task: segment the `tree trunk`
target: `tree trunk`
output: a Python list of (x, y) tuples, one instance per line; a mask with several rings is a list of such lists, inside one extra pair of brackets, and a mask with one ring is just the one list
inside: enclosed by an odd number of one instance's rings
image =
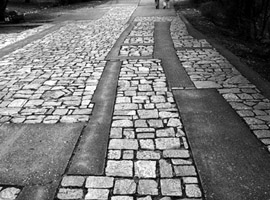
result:
[(0, 0), (0, 21), (4, 21), (5, 14), (4, 16), (5, 13), (5, 11), (7, 4), (8, 0)]

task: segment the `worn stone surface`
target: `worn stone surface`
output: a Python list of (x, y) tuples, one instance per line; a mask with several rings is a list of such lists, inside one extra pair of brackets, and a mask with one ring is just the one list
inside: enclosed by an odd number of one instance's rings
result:
[(116, 194), (135, 194), (136, 190), (136, 184), (134, 180), (128, 179), (119, 179), (121, 180), (116, 180), (115, 183), (114, 189), (113, 193)]
[(103, 177), (93, 176), (89, 176), (91, 177), (87, 177), (85, 187), (88, 188), (112, 188), (114, 183), (114, 178), (112, 177)]
[(109, 160), (107, 163), (106, 171), (106, 175), (111, 176), (131, 177), (133, 176), (133, 162), (131, 161), (113, 161)]

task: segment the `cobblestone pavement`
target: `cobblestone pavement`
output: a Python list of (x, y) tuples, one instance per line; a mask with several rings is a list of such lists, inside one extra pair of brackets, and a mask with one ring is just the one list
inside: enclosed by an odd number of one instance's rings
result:
[(0, 34), (0, 49), (12, 44), (19, 41), (24, 39), (37, 33), (49, 28), (53, 26), (52, 24), (44, 24), (44, 25), (36, 27), (37, 28), (32, 28), (28, 30), (18, 33)]
[(0, 62), (0, 86), (1, 90), (0, 95), (0, 122), (23, 123), (43, 123), (72, 122), (88, 121), (94, 105), (91, 102), (92, 96), (95, 90), (106, 63), (105, 58), (108, 53), (120, 35), (127, 26), (126, 23), (135, 7), (128, 7), (126, 8), (113, 8), (105, 16), (98, 20), (94, 21), (90, 21), (70, 22), (58, 30), (4, 57)]
[[(169, 200), (174, 199), (199, 200), (203, 199), (203, 192), (184, 129), (173, 95), (168, 87), (161, 60), (153, 59), (154, 43), (154, 22), (171, 21), (171, 35), (180, 61), (193, 82), (196, 88), (216, 88), (246, 122), (261, 141), (270, 148), (270, 101), (262, 96), (257, 88), (242, 76), (238, 71), (205, 40), (197, 40), (189, 35), (183, 22), (177, 17), (138, 17), (133, 20), (134, 26), (130, 33), (125, 39), (119, 51), (119, 55), (123, 56), (120, 73), (107, 153), (105, 173), (101, 176), (94, 176), (64, 175), (56, 196), (56, 200), (93, 199), (134, 200)], [(115, 7), (99, 20), (91, 21), (68, 22), (60, 29), (4, 57), (0, 63), (0, 116), (1, 123), (71, 123), (89, 120), (94, 106), (91, 100), (106, 63), (105, 58), (122, 32), (128, 27), (127, 21), (136, 7), (130, 6), (120, 8)], [(4, 186), (0, 188), (0, 199), (15, 200), (22, 189), (18, 187)]]

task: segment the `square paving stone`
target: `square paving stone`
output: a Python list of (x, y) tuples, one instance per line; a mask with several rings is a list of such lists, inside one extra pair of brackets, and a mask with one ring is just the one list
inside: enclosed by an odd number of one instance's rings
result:
[(135, 164), (135, 176), (138, 176), (140, 178), (155, 178), (156, 176), (156, 161), (136, 161)]
[(138, 190), (138, 194), (143, 195), (158, 195), (158, 183), (154, 180), (140, 179), (142, 180), (139, 180)]
[(161, 191), (162, 195), (175, 196), (182, 196), (181, 180), (179, 179), (162, 179), (160, 180), (161, 186)]
[(121, 180), (116, 180), (113, 192), (115, 194), (135, 194), (136, 190), (136, 184), (134, 180), (130, 179), (119, 179)]

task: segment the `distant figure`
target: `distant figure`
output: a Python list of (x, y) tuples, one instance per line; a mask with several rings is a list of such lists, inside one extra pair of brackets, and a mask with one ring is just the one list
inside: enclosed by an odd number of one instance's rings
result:
[(164, 0), (163, 3), (163, 9), (168, 8), (169, 8), (169, 1), (171, 0)]
[(155, 0), (155, 3), (156, 9), (159, 9), (159, 0)]

